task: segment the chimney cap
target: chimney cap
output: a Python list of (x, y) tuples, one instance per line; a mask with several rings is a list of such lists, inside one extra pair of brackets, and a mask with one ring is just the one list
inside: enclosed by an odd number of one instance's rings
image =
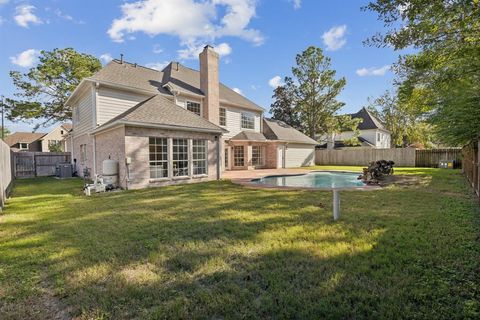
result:
[(214, 49), (214, 47), (208, 44), (206, 45), (205, 45), (204, 49), (206, 50), (210, 49)]

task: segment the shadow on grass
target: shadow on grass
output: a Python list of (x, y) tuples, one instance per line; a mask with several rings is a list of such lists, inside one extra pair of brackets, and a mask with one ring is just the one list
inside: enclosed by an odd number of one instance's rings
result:
[[(6, 315), (39, 318), (46, 314), (33, 314), (23, 303), (40, 292), (39, 275), (44, 271), (56, 294), (73, 316), (119, 318), (350, 318), (445, 318), (477, 315), (480, 307), (474, 297), (479, 293), (475, 271), (479, 270), (480, 253), (478, 246), (479, 224), (472, 203), (454, 195), (440, 196), (421, 188), (389, 189), (373, 192), (342, 192), (342, 219), (336, 223), (331, 222), (331, 196), (330, 192), (253, 190), (222, 182), (217, 182), (98, 195), (88, 198), (79, 196), (81, 184), (77, 181), (60, 182), (44, 179), (17, 184), (14, 200), (8, 205), (6, 218), (2, 226), (8, 231), (0, 233), (1, 275), (6, 284), (0, 296)], [(445, 181), (455, 181), (455, 188), (462, 189), (457, 177), (445, 177), (433, 174), (428, 189), (441, 190)], [(37, 202), (31, 202), (32, 190), (40, 195)]]

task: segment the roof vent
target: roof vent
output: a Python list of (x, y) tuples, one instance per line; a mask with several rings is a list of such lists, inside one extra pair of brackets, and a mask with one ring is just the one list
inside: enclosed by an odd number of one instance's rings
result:
[(123, 64), (123, 56), (124, 56), (122, 52), (120, 55), (120, 63)]

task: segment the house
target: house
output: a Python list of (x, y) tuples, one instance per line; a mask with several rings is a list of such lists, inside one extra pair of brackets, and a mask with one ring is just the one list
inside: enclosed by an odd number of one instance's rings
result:
[[(357, 126), (360, 132), (358, 139), (360, 143), (360, 147), (375, 148), (379, 149), (384, 148), (391, 148), (391, 134), (377, 118), (369, 112), (366, 108), (363, 108), (359, 111), (349, 115), (354, 119), (360, 119), (363, 121)], [(352, 131), (347, 130), (335, 135), (335, 139), (334, 148), (338, 148), (351, 147), (344, 143), (344, 141), (353, 137), (355, 133)], [(320, 148), (328, 148), (328, 143), (325, 137), (319, 140), (324, 143), (317, 146)]]
[(224, 170), (241, 170), (309, 165), (313, 164), (315, 141), (283, 123), (265, 119), (261, 107), (219, 82), (219, 56), (211, 46), (206, 46), (199, 55), (200, 65), (199, 71), (187, 67), (177, 62), (171, 62), (161, 72), (121, 60), (113, 60), (97, 73), (81, 82), (67, 101), (73, 112), (73, 128), (69, 136), (77, 172), (91, 175), (102, 174), (102, 162), (107, 159), (117, 160), (119, 164), (119, 180), (122, 187), (136, 188), (219, 179)]
[(72, 125), (69, 123), (64, 123), (55, 128), (48, 133), (17, 132), (7, 136), (4, 140), (10, 147), (16, 151), (46, 152), (50, 152), (52, 148), (57, 149), (56, 146), (59, 146), (58, 150), (66, 151), (65, 138), (66, 134), (72, 129)]
[(47, 134), (45, 133), (19, 132), (16, 132), (11, 134), (4, 138), (4, 142), (14, 151), (32, 151), (32, 152), (36, 151), (41, 152), (42, 150), (42, 138)]

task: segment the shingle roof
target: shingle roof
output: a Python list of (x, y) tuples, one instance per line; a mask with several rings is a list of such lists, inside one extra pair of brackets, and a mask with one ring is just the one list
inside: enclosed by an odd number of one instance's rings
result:
[(41, 133), (21, 132), (16, 132), (12, 134), (11, 134), (4, 138), (4, 142), (11, 147), (12, 146), (20, 142), (25, 143), (29, 143), (29, 144), (40, 139), (47, 134), (45, 133)]
[[(375, 146), (363, 137), (359, 136), (358, 139), (361, 143), (361, 145), (356, 146), (346, 145), (344, 142), (344, 141), (339, 140), (335, 141), (334, 148), (354, 147), (370, 147), (374, 148)], [(321, 149), (325, 149), (328, 147), (328, 143), (324, 143), (316, 146), (316, 148)]]
[(291, 142), (309, 144), (317, 144), (317, 141), (314, 140), (297, 130), (281, 121), (272, 119), (264, 119), (264, 124), (269, 128), (266, 130), (264, 130), (267, 139), (274, 140), (281, 140)]
[(162, 87), (163, 73), (159, 71), (134, 64), (124, 62), (122, 63), (118, 60), (113, 60), (103, 67), (103, 68), (88, 79), (101, 82), (106, 82), (139, 89), (149, 91), (153, 93), (169, 93), (166, 89)]
[[(188, 94), (204, 95), (200, 88), (200, 72), (184, 66), (177, 62), (171, 62), (161, 71), (156, 70), (125, 62), (122, 63), (118, 60), (113, 60), (98, 72), (88, 79), (101, 82), (107, 82), (149, 91), (153, 93), (171, 94), (164, 86), (169, 84), (177, 91)], [(229, 103), (252, 110), (259, 111), (263, 111), (263, 109), (245, 97), (239, 94), (221, 83), (219, 85), (220, 100)]]
[(359, 111), (357, 113), (351, 114), (349, 115), (353, 118), (359, 118), (363, 120), (363, 122), (358, 125), (358, 129), (360, 130), (379, 129), (386, 130), (383, 124), (373, 115), (364, 107)]
[(70, 131), (72, 128), (72, 124), (70, 123), (65, 123), (61, 125), (65, 130)]
[(201, 117), (177, 105), (162, 95), (156, 95), (131, 108), (125, 112), (117, 116), (96, 129), (96, 131), (100, 131), (106, 127), (111, 125), (116, 122), (138, 123), (154, 125), (161, 125), (177, 127), (180, 129), (200, 129), (218, 132), (223, 132), (225, 130)]
[(266, 141), (267, 139), (262, 133), (251, 131), (242, 131), (236, 135), (229, 140), (238, 141)]

